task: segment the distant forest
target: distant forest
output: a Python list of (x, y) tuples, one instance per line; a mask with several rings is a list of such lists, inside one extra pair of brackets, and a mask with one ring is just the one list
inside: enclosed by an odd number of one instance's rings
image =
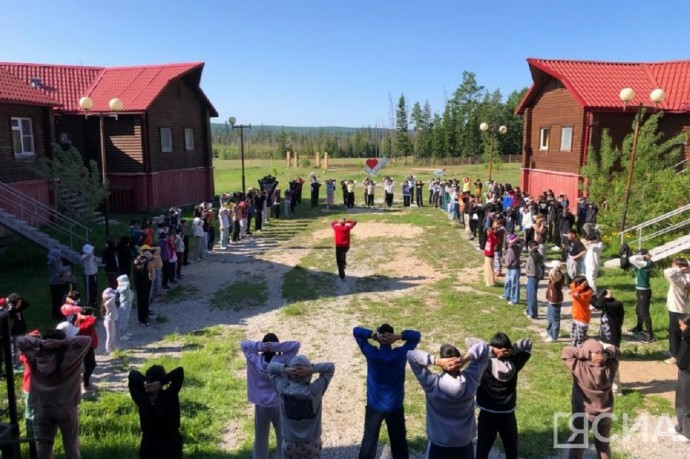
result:
[[(245, 157), (283, 159), (287, 151), (298, 152), (302, 157), (311, 156), (316, 152), (328, 152), (330, 157), (391, 157), (412, 155), (419, 161), (484, 155), (488, 159), (489, 145), (493, 136), (495, 156), (521, 153), (522, 119), (514, 114), (527, 89), (513, 91), (504, 101), (500, 90), (490, 91), (477, 83), (475, 73), (464, 71), (461, 83), (440, 112), (433, 112), (428, 102), (409, 102), (402, 93), (397, 102), (389, 101), (389, 125), (385, 127), (371, 126), (359, 128), (325, 127), (253, 126), (249, 129), (244, 129), (244, 145)], [(225, 159), (235, 159), (239, 157), (240, 143), (240, 131), (227, 124), (211, 123), (214, 157)], [(481, 123), (487, 123), (489, 129), (485, 131), (480, 130)], [(506, 126), (505, 134), (499, 133), (499, 126)]]

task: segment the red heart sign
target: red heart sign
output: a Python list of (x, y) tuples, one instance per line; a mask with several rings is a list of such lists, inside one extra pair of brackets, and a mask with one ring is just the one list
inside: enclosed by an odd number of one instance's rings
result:
[(370, 169), (374, 169), (378, 164), (380, 162), (376, 159), (368, 159), (365, 163)]

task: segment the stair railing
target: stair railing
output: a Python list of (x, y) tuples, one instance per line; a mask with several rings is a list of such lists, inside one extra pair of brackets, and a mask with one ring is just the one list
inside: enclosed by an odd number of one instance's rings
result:
[(690, 218), (668, 226), (643, 236), (643, 230), (673, 217), (684, 213), (690, 210), (690, 204), (689, 204), (661, 215), (617, 233), (617, 234), (621, 239), (621, 244), (624, 243), (625, 234), (633, 232), (637, 232), (637, 238), (633, 243), (637, 244), (639, 250), (642, 246), (642, 242), (656, 238), (660, 236), (677, 230), (686, 226), (690, 225)]
[(0, 181), (0, 207), (22, 220), (33, 226), (45, 226), (58, 233), (69, 240), (69, 247), (74, 250), (79, 251), (84, 243), (90, 242), (91, 229), (75, 220), (57, 211), (53, 208), (27, 195)]

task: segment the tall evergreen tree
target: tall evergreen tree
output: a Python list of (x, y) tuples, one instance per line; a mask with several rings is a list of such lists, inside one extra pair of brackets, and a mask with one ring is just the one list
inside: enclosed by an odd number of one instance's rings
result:
[(410, 138), (409, 131), (408, 114), (406, 100), (404, 95), (400, 95), (396, 113), (396, 143), (397, 149), (400, 155), (405, 156), (412, 154), (413, 150), (412, 144)]

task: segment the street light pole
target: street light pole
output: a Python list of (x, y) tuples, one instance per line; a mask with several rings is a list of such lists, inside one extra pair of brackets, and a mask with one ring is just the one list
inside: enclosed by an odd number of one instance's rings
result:
[(243, 134), (244, 128), (251, 129), (251, 124), (247, 125), (236, 125), (236, 118), (231, 116), (228, 120), (229, 124), (231, 125), (233, 129), (240, 129), (240, 152), (241, 160), (242, 182), (242, 193), (246, 195), (245, 170), (244, 157)]
[[(109, 107), (113, 114), (106, 114), (101, 111), (97, 113), (99, 117), (100, 154), (101, 158), (102, 184), (106, 193), (104, 205), (104, 211), (105, 239), (107, 244), (110, 235), (109, 230), (109, 186), (107, 178), (107, 168), (105, 144), (104, 121), (104, 116), (111, 116), (117, 119), (117, 113), (121, 111), (124, 106), (119, 98), (114, 98), (109, 101)], [(79, 101), (80, 108), (85, 111), (85, 116), (87, 119), (89, 115), (89, 111), (93, 106), (93, 101), (88, 97), (82, 97)]]
[[(626, 226), (627, 214), (632, 182), (640, 126), (644, 112), (644, 107), (641, 101), (634, 119), (634, 124), (633, 141), (632, 143), (624, 196), (623, 203), (623, 209), (620, 227), (620, 232), (624, 231)], [(619, 97), (624, 104), (624, 111), (629, 102), (634, 98), (636, 92), (631, 88), (625, 88), (620, 91)], [(665, 96), (663, 89), (657, 88), (652, 91), (649, 96), (652, 102), (657, 106), (664, 100)]]
[[(491, 181), (492, 179), (493, 157), (494, 146), (495, 136), (495, 131), (488, 123), (484, 122), (480, 124), (480, 130), (483, 132), (489, 132), (490, 136), (489, 166), (488, 175), (488, 180)], [(507, 134), (507, 128), (505, 125), (501, 125), (498, 129), (498, 133), (502, 135)]]

